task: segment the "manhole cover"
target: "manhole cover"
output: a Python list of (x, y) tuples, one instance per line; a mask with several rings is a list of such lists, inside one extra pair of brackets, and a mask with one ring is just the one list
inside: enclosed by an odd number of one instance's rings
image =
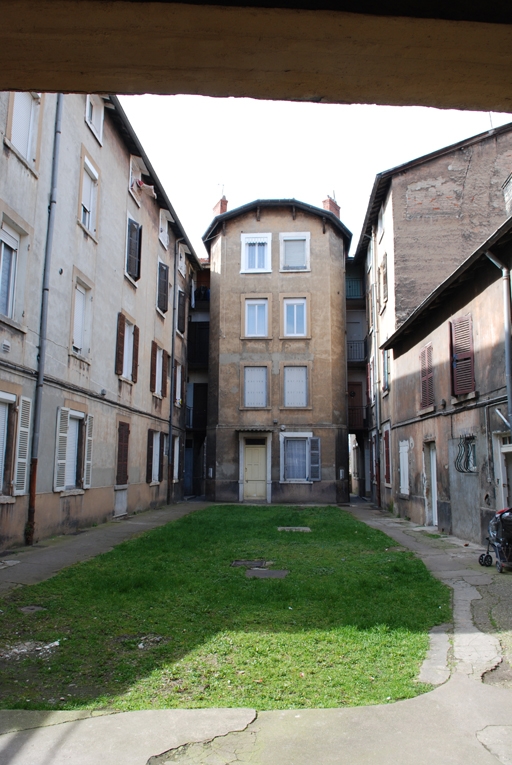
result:
[(278, 527), (278, 531), (295, 532), (302, 532), (307, 533), (311, 532), (311, 528), (309, 527), (291, 526), (287, 527)]
[(243, 559), (241, 560), (234, 560), (231, 564), (231, 566), (235, 567), (258, 568), (265, 566), (266, 560), (247, 560)]
[(271, 579), (284, 579), (288, 575), (289, 571), (287, 570), (276, 570), (260, 569), (256, 568), (246, 570), (246, 577), (250, 578)]

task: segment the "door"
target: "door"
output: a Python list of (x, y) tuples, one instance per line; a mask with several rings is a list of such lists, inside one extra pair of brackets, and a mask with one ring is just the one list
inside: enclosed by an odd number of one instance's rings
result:
[(424, 444), (424, 460), (426, 476), (425, 494), (426, 506), (426, 525), (438, 526), (437, 497), (437, 472), (436, 447), (434, 442)]
[(244, 460), (245, 467), (244, 490), (244, 500), (256, 500), (260, 501), (266, 499), (266, 445), (264, 439), (250, 439), (253, 441), (259, 441), (260, 443), (251, 443), (246, 440)]

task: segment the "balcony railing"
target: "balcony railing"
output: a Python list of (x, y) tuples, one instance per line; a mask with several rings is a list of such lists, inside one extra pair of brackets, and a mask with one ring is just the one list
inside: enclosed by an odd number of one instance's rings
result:
[(367, 428), (367, 406), (348, 406), (348, 423), (349, 429), (355, 430), (359, 430)]
[(363, 279), (359, 278), (346, 277), (346, 299), (360, 299), (364, 297), (364, 284)]
[(359, 341), (347, 341), (347, 360), (354, 362), (364, 362), (366, 359), (366, 340)]

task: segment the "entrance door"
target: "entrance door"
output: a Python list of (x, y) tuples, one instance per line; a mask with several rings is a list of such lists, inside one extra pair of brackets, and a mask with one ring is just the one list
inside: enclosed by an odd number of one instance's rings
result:
[(434, 442), (424, 444), (424, 454), (427, 483), (425, 490), (427, 513), (426, 525), (432, 525), (437, 527), (438, 523), (437, 492), (437, 470), (436, 447)]
[(266, 500), (266, 443), (265, 439), (247, 439), (245, 446), (244, 464), (245, 466), (244, 489), (244, 500)]

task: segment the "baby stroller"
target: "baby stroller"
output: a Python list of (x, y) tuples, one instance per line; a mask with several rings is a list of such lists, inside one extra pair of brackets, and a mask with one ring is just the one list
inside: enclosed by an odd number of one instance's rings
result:
[(496, 567), (498, 572), (502, 573), (505, 567), (512, 568), (512, 508), (506, 508), (496, 512), (495, 516), (490, 520), (488, 528), (487, 547), (487, 552), (479, 556), (479, 561), (480, 565), (489, 567), (492, 566), (492, 557), (489, 552), (491, 545), (496, 555)]

